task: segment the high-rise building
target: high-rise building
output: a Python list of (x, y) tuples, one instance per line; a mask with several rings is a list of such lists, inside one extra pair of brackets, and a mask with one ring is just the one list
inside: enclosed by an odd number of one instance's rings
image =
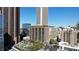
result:
[(17, 7), (4, 7), (3, 10), (4, 15), (3, 13), (4, 19), (4, 34), (7, 33), (10, 35), (11, 35), (15, 42), (16, 44), (18, 41), (19, 29), (19, 27), (20, 23), (19, 25), (20, 19), (19, 20), (20, 16), (19, 17), (20, 13), (19, 8)]
[[(20, 25), (20, 21), (19, 18), (21, 17), (19, 16), (20, 15), (20, 12), (18, 7), (0, 7), (1, 13), (2, 13), (2, 20), (3, 22), (2, 23), (3, 23), (3, 33), (4, 33), (4, 48), (5, 48), (5, 42), (6, 44), (8, 43), (10, 43), (10, 40), (9, 39), (13, 40), (15, 44), (16, 43), (19, 42), (19, 28), (20, 26), (19, 26)], [(6, 43), (6, 42), (8, 42)]]
[(42, 42), (48, 42), (49, 40), (49, 34), (48, 21), (48, 8), (46, 7), (37, 7), (36, 10), (36, 21), (37, 19), (36, 25), (31, 27), (31, 29), (30, 33), (31, 31), (30, 35), (31, 39), (38, 40)]
[(36, 19), (37, 17), (36, 21), (37, 20), (36, 24), (39, 25), (48, 25), (48, 8), (46, 7), (37, 7), (36, 10)]
[(24, 23), (22, 26), (22, 30), (26, 33), (27, 36), (29, 36), (31, 26), (32, 25), (28, 23)]

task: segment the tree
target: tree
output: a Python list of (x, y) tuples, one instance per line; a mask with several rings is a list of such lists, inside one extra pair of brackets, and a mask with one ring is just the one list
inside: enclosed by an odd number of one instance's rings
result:
[(32, 44), (31, 49), (33, 51), (38, 50), (42, 48), (43, 48), (44, 44), (39, 41), (37, 41), (33, 40), (32, 42), (33, 46)]
[(24, 40), (23, 39), (23, 37), (27, 36), (26, 35), (25, 31), (22, 31), (20, 35), (20, 41)]
[(52, 44), (57, 44), (57, 41), (53, 39), (52, 40), (51, 38), (49, 43)]
[(7, 33), (5, 33), (4, 36), (4, 50), (7, 51), (12, 48), (12, 47), (15, 43), (12, 37), (12, 36)]
[(57, 42), (60, 42), (61, 40), (57, 35)]

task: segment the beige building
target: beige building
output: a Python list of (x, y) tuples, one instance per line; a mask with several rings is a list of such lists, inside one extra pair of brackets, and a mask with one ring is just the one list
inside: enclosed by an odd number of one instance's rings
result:
[(20, 9), (17, 7), (0, 7), (0, 8), (2, 12), (3, 20), (4, 30), (4, 34), (7, 33), (12, 37), (16, 44), (18, 42), (19, 34), (19, 30), (20, 24), (19, 26), (20, 18), (19, 20), (20, 16), (19, 18), (20, 13)]
[[(20, 19), (19, 19), (20, 18), (19, 15), (20, 15), (20, 9), (18, 7), (0, 7), (0, 13), (1, 15), (0, 15), (2, 18), (0, 18), (0, 21), (3, 21), (0, 23), (0, 26), (2, 26), (2, 28), (0, 27), (0, 35), (2, 33), (3, 37), (2, 40), (3, 40), (3, 44), (0, 45), (4, 47), (3, 50), (8, 50), (8, 47), (11, 47), (13, 44), (15, 44), (19, 42), (19, 27), (21, 26), (19, 24), (20, 23)], [(0, 41), (1, 41), (1, 38)], [(3, 29), (1, 30), (1, 29)], [(1, 25), (2, 24), (2, 25)]]
[(72, 46), (79, 44), (77, 42), (78, 38), (77, 38), (79, 31), (79, 30), (77, 30), (73, 28), (66, 28), (60, 29), (62, 28), (56, 28), (56, 30), (53, 26), (53, 28), (49, 27), (49, 39), (53, 38), (57, 38), (58, 35), (59, 39), (61, 39), (61, 41), (66, 42), (70, 43), (68, 44)]
[(58, 33), (56, 28), (52, 26), (49, 26), (49, 39), (56, 39)]
[(4, 18), (4, 34), (7, 33), (12, 37), (16, 44), (17, 43), (19, 42), (19, 37), (20, 23), (20, 18), (19, 20), (20, 16), (19, 17), (20, 13), (20, 9), (17, 7), (2, 7), (3, 14)]
[(48, 36), (49, 38), (48, 34), (48, 32), (49, 34), (48, 29), (49, 31), (48, 26), (32, 26), (30, 32), (30, 38), (33, 40), (35, 40), (43, 42), (48, 42), (49, 39)]
[(38, 40), (42, 42), (48, 42), (49, 40), (49, 35), (48, 22), (48, 8), (46, 7), (37, 7), (36, 10), (36, 21), (37, 19), (36, 25), (31, 27), (30, 34), (31, 40), (34, 40), (32, 39), (37, 40)]
[(36, 25), (48, 25), (48, 7), (37, 7), (36, 10)]
[(68, 45), (75, 46), (73, 45), (77, 44), (77, 31), (73, 29), (65, 29), (61, 31), (62, 33), (61, 32), (61, 37), (60, 37), (63, 42), (68, 42), (70, 44)]

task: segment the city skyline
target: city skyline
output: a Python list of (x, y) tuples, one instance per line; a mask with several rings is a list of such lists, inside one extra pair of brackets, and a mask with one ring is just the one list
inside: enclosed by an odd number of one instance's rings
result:
[[(74, 26), (77, 22), (79, 18), (79, 8), (77, 7), (48, 7), (48, 25), (56, 26), (57, 27), (61, 26), (65, 27), (70, 26)], [(31, 23), (29, 24), (35, 25), (36, 23), (36, 8), (34, 7), (21, 7), (20, 10), (20, 27), (22, 27), (22, 24), (27, 23)], [(72, 22), (72, 20), (73, 20), (73, 21)]]
[[(0, 7), (0, 11), (2, 12), (0, 16), (1, 21), (0, 28), (1, 26), (0, 33), (1, 31), (0, 36), (0, 41), (1, 39), (0, 44), (1, 46), (0, 47), (1, 49), (0, 50), (9, 51), (9, 50), (12, 51), (67, 51), (65, 50), (70, 51), (79, 51), (79, 27), (77, 26), (78, 27), (64, 28), (55, 28), (52, 26), (52, 22), (53, 24), (58, 23), (55, 25), (59, 26), (59, 25), (63, 26), (63, 25), (65, 26), (70, 24), (74, 25), (75, 21), (78, 21), (76, 20), (71, 21), (73, 20), (71, 19), (78, 19), (79, 15), (78, 10), (79, 8), (69, 8), (65, 7), (61, 8), (56, 8), (58, 7), (52, 8), (52, 7), (48, 9), (48, 7), (41, 7), (33, 8), (35, 7), (29, 8), (28, 8), (20, 10), (20, 7)], [(23, 27), (21, 29), (20, 26), (20, 22), (22, 23)], [(27, 24), (26, 20), (28, 20), (29, 21)], [(51, 20), (51, 19), (55, 19), (56, 20)], [(48, 21), (49, 19), (49, 23), (48, 25)], [(34, 24), (31, 22), (35, 22)], [(24, 22), (21, 22), (22, 20)], [(49, 15), (48, 13), (49, 11)], [(25, 20), (23, 20), (24, 18)], [(21, 11), (23, 12), (20, 12)], [(66, 20), (63, 20), (64, 19)], [(60, 20), (62, 21), (59, 21)], [(62, 49), (63, 48), (65, 49)]]

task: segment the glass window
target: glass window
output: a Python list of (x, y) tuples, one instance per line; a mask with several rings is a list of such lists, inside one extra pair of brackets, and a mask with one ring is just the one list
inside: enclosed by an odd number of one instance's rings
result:
[(44, 41), (44, 28), (42, 28), (42, 41)]
[(34, 28), (32, 28), (32, 38), (34, 41)]
[(41, 40), (41, 28), (39, 28), (39, 40)]
[(35, 40), (37, 40), (37, 28), (35, 28)]

